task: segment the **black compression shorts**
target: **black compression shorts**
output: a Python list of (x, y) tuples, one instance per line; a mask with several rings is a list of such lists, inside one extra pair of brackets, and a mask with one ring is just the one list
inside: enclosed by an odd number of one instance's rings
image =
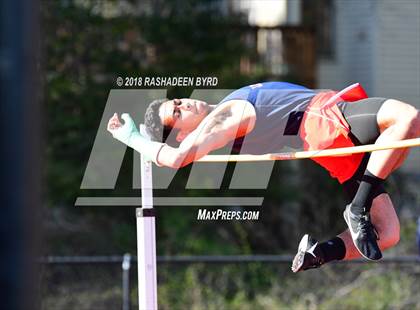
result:
[(377, 114), (382, 105), (387, 99), (385, 98), (368, 98), (352, 102), (341, 102), (337, 104), (339, 108), (350, 127), (351, 137), (355, 145), (362, 145), (374, 143), (380, 134), (377, 122)]
[[(337, 104), (339, 108), (350, 127), (350, 137), (355, 145), (373, 144), (379, 136), (380, 132), (377, 123), (377, 114), (382, 105), (387, 99), (385, 98), (368, 98), (352, 102), (341, 102)], [(355, 195), (367, 166), (368, 161), (370, 157), (370, 153), (366, 153), (357, 170), (351, 178), (342, 184), (345, 191), (351, 201)], [(381, 185), (376, 190), (373, 197), (376, 197), (383, 193), (387, 193), (384, 187)]]

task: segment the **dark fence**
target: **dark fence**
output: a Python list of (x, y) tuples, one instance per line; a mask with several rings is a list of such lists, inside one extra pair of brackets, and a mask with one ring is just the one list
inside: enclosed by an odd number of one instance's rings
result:
[[(209, 264), (219, 263), (223, 264), (250, 263), (269, 263), (290, 264), (293, 258), (293, 255), (230, 255), (226, 256), (206, 255), (201, 256), (157, 256), (157, 264), (184, 264), (205, 263)], [(122, 256), (48, 256), (40, 259), (39, 263), (46, 264), (122, 264), (125, 262), (137, 262), (137, 257), (126, 254)], [(363, 259), (357, 259), (349, 261), (341, 261), (331, 262), (334, 264), (361, 264), (372, 263), (379, 264), (394, 263), (401, 264), (406, 263), (413, 264), (420, 263), (420, 256), (414, 255), (407, 255), (409, 256), (389, 257), (385, 257), (379, 261), (374, 262)]]

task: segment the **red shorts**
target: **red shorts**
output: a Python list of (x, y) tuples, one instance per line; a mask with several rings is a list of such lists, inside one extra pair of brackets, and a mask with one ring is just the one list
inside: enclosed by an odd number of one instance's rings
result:
[[(355, 84), (338, 93), (333, 91), (318, 93), (312, 100), (304, 114), (300, 132), (300, 136), (304, 142), (304, 150), (318, 150), (347, 147), (355, 146), (349, 136), (350, 130), (349, 126), (336, 104), (342, 101), (353, 101), (368, 98), (362, 87), (358, 84)], [(328, 170), (330, 174), (333, 178), (337, 178), (341, 184), (351, 178), (356, 171), (360, 164), (364, 155), (364, 153), (342, 156), (313, 158), (313, 160)]]

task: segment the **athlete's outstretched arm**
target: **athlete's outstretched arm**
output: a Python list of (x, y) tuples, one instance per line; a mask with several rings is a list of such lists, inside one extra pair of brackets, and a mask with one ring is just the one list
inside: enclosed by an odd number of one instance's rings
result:
[(164, 145), (158, 154), (157, 161), (159, 165), (175, 168), (183, 167), (215, 150), (225, 146), (228, 143), (236, 138), (242, 137), (251, 131), (254, 127), (256, 118), (255, 115), (255, 110), (250, 102), (243, 100), (233, 100), (224, 103), (211, 112), (200, 124), (197, 128), (188, 135), (177, 148), (172, 147), (168, 145)]

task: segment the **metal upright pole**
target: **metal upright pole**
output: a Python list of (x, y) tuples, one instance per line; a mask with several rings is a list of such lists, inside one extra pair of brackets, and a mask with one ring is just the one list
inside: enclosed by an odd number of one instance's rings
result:
[(130, 279), (131, 259), (131, 255), (129, 254), (125, 254), (123, 258), (122, 267), (122, 310), (129, 310), (131, 309), (130, 288)]
[(44, 62), (40, 59), (41, 43), (45, 38), (39, 32), (40, 7), (45, 5), (38, 0), (33, 1), (15, 0), (1, 0), (0, 5), (0, 187), (1, 207), (0, 230), (0, 309), (40, 309), (38, 295), (39, 274), (35, 261), (38, 254), (40, 231), (41, 211), (44, 181), (43, 177), (42, 160), (44, 152), (42, 130), (43, 106), (40, 95), (44, 88), (40, 84), (42, 73), (39, 64)]
[[(145, 156), (141, 155), (141, 180), (142, 208), (136, 208), (137, 231), (138, 283), (139, 310), (153, 310), (157, 309), (157, 285), (156, 262), (156, 246), (155, 223), (155, 215), (153, 207), (153, 193), (152, 170), (152, 163)], [(140, 129), (143, 135), (147, 136), (142, 125)]]

